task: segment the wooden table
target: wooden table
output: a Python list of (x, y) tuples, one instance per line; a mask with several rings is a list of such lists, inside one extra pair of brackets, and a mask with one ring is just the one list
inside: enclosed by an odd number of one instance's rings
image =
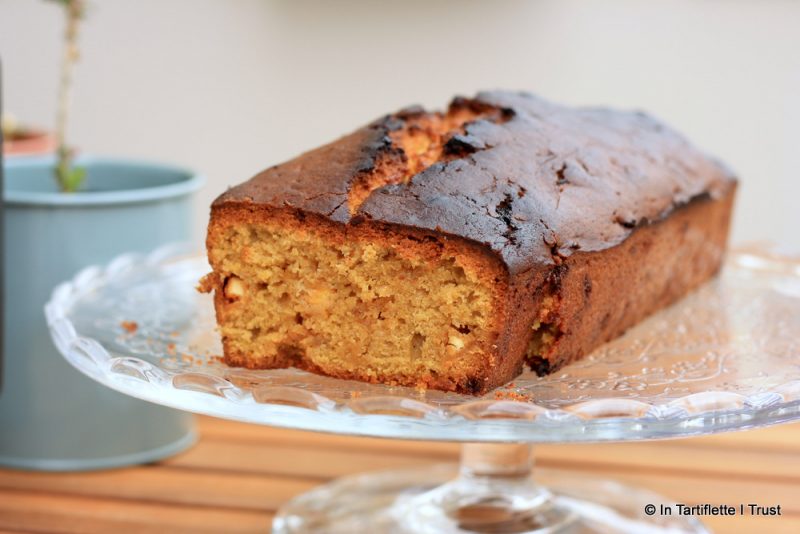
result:
[[(268, 428), (200, 417), (198, 422), (201, 439), (195, 447), (178, 456), (154, 465), (87, 473), (43, 473), (0, 470), (0, 532), (128, 533), (141, 532), (266, 532), (274, 512), (286, 500), (332, 478), (363, 471), (421, 465), (456, 460), (459, 446), (447, 443), (407, 442), (335, 436)], [(752, 431), (699, 438), (658, 442), (596, 445), (542, 446), (536, 450), (538, 465), (602, 475), (655, 490), (682, 503), (782, 505), (781, 517), (706, 517), (706, 524), (719, 532), (800, 533), (800, 425), (793, 424)]]

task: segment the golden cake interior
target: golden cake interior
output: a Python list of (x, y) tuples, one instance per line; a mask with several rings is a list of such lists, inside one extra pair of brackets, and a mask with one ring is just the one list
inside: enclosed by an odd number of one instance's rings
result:
[(412, 385), (470, 389), (469, 381), (485, 370), (492, 343), (496, 343), (498, 318), (496, 270), (489, 260), (461, 248), (397, 233), (379, 236), (365, 228), (308, 225), (289, 217), (249, 214), (214, 218), (209, 231), (209, 257), (215, 272), (204, 282), (205, 290), (216, 289), (217, 311), (228, 364), (257, 368), (295, 366), (335, 376)]

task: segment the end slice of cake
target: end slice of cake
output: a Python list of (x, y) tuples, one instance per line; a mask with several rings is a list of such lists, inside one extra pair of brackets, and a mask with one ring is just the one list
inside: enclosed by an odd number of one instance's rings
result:
[(736, 181), (726, 169), (691, 146), (680, 136), (644, 114), (596, 109), (570, 109), (527, 94), (496, 92), (453, 101), (445, 114), (410, 108), (382, 118), (348, 136), (269, 169), (220, 196), (213, 204), (206, 246), (213, 271), (200, 286), (213, 293), (226, 364), (259, 369), (292, 366), (337, 377), (480, 394), (517, 376), (527, 362), (538, 374), (547, 374), (582, 356), (708, 279), (719, 269), (725, 246)]

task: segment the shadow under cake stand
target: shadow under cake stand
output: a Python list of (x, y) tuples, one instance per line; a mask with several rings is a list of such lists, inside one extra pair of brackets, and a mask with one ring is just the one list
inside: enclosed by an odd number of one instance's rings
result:
[(708, 532), (702, 524), (691, 516), (651, 514), (647, 505), (669, 501), (648, 491), (590, 477), (538, 469), (534, 477), (531, 444), (618, 441), (675, 438), (757, 427), (800, 419), (800, 262), (758, 249), (731, 252), (719, 277), (570, 367), (543, 378), (527, 372), (508, 385), (481, 397), (360, 383), (319, 376), (292, 369), (258, 371), (230, 368), (220, 362), (221, 347), (210, 297), (195, 292), (197, 282), (209, 269), (204, 257), (176, 244), (146, 256), (124, 255), (107, 266), (89, 268), (55, 289), (45, 311), (55, 345), (73, 366), (96, 381), (128, 395), (178, 409), (250, 423), (323, 432), (389, 438), (464, 442), (460, 465), (357, 475), (334, 481), (293, 499), (280, 510), (273, 523), (274, 532), (490, 532), (494, 533), (551, 532)]

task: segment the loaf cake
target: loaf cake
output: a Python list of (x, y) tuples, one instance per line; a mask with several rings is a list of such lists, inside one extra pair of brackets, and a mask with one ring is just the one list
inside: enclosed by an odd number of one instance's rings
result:
[(542, 376), (580, 358), (713, 276), (718, 271), (726, 244), (736, 180), (726, 168), (693, 147), (683, 137), (644, 113), (562, 106), (529, 94), (487, 91), (471, 99), (455, 98), (445, 112), (430, 112), (414, 106), (386, 116), (334, 142), (270, 168), (221, 195), (212, 205), (206, 245), (212, 272), (201, 281), (201, 290), (212, 291), (227, 364), (255, 369), (294, 367), (340, 378), (481, 394), (516, 377), (526, 365)]

